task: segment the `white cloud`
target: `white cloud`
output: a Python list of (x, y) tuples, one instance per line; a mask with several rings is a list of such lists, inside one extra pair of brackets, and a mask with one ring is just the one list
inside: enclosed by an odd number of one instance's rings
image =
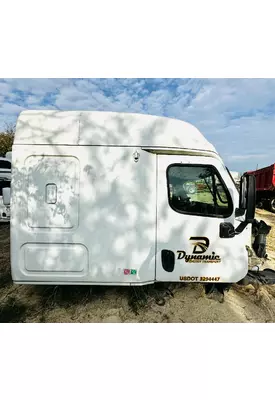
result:
[(28, 104), (28, 106), (35, 106), (40, 104), (40, 101), (43, 99), (39, 96), (31, 95), (25, 98), (26, 104)]
[(4, 104), (0, 106), (0, 114), (13, 115), (20, 112), (25, 108), (16, 104), (10, 103), (4, 103)]
[(229, 156), (226, 158), (233, 160), (242, 160), (253, 159), (266, 158), (267, 156), (267, 154), (249, 154), (245, 155), (235, 155)]
[(38, 95), (43, 95), (54, 91), (60, 87), (64, 86), (70, 82), (69, 80), (65, 79), (5, 79), (5, 83), (9, 85), (9, 90), (12, 91), (16, 90), (19, 91), (26, 92)]
[(0, 95), (2, 96), (6, 95), (10, 93), (10, 87), (7, 83), (3, 82), (0, 82)]

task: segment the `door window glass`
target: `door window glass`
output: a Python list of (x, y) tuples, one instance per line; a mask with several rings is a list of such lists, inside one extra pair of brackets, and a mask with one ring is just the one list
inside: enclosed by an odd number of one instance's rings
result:
[(213, 166), (192, 165), (174, 164), (169, 166), (167, 170), (168, 188), (168, 193), (170, 206), (176, 211), (180, 213), (184, 213), (196, 215), (201, 215), (215, 217), (229, 217), (233, 211), (233, 206), (231, 197), (225, 185), (222, 181), (218, 172)]

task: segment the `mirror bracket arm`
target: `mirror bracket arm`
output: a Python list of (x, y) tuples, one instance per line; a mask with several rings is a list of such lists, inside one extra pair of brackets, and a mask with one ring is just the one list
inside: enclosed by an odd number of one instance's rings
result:
[(237, 235), (243, 232), (246, 227), (247, 227), (250, 222), (246, 220), (246, 221), (241, 222), (235, 230), (235, 235)]

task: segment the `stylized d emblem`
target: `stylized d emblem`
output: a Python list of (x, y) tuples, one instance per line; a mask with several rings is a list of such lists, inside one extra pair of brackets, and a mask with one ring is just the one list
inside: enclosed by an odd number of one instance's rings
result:
[(208, 238), (206, 237), (190, 237), (190, 239), (188, 240), (195, 241), (194, 245), (193, 254), (201, 254), (206, 252), (209, 246), (210, 242)]

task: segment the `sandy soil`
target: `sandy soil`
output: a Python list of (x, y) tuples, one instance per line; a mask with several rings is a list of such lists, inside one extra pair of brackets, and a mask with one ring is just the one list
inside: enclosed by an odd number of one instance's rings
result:
[[(226, 293), (223, 303), (208, 298), (205, 294), (203, 286), (199, 284), (182, 284), (165, 286), (159, 285), (140, 288), (80, 287), (29, 286), (13, 285), (10, 277), (9, 232), (9, 225), (0, 225), (0, 322), (140, 322), (168, 323), (217, 322), (275, 322), (275, 286), (267, 286), (256, 289), (252, 286), (243, 287), (235, 285)], [(267, 248), (269, 259), (266, 266), (275, 268), (275, 231), (273, 228), (268, 238)], [(273, 226), (275, 225), (275, 215), (263, 210), (257, 210), (257, 218), (262, 219)]]

